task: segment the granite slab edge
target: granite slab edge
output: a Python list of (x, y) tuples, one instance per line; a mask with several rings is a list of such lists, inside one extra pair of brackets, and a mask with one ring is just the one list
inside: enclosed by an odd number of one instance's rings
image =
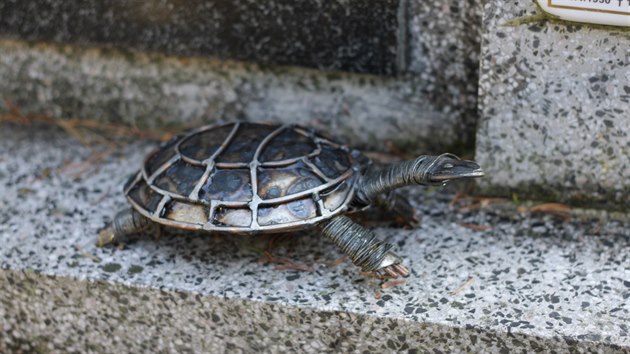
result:
[(0, 268), (0, 280), (5, 290), (0, 293), (0, 317), (4, 318), (3, 330), (4, 336), (0, 336), (0, 350), (46, 352), (58, 350), (88, 352), (148, 352), (156, 350), (168, 352), (212, 352), (217, 350), (274, 352), (298, 350), (308, 352), (435, 352), (485, 352), (508, 353), (517, 350), (540, 352), (554, 350), (564, 352), (627, 352), (630, 348), (593, 341), (561, 337), (545, 338), (517, 333), (492, 331), (472, 326), (458, 327), (324, 309), (304, 308), (235, 298), (212, 296), (163, 289), (131, 286), (113, 282), (63, 277), (25, 270), (13, 270)]

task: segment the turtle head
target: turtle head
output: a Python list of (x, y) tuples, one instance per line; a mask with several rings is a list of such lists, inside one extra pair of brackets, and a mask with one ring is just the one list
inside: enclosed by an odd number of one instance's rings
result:
[(446, 153), (430, 159), (424, 163), (418, 171), (420, 178), (424, 183), (441, 185), (451, 180), (481, 177), (485, 174), (477, 162), (462, 159), (452, 154)]
[(422, 155), (414, 159), (390, 165), (382, 169), (374, 170), (368, 170), (361, 180), (357, 190), (357, 205), (367, 205), (373, 202), (380, 195), (401, 187), (414, 184), (425, 185), (433, 185), (438, 186), (443, 185), (452, 180), (481, 177), (484, 176), (484, 172), (476, 162), (462, 159), (452, 154), (447, 153), (437, 156)]

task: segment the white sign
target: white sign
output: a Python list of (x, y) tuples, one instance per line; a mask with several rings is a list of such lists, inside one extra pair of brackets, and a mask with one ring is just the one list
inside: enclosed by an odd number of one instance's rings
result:
[(618, 26), (623, 26), (630, 27), (630, 0), (537, 0), (543, 10), (562, 19), (571, 21), (591, 23)]

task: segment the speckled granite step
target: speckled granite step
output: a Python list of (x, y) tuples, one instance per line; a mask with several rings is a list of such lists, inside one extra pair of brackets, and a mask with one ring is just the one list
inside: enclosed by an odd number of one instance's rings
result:
[[(267, 246), (269, 239), (248, 240), (236, 237), (164, 235), (156, 240), (147, 238), (132, 243), (123, 249), (99, 249), (94, 246), (95, 232), (111, 219), (113, 212), (125, 204), (119, 189), (126, 176), (136, 168), (151, 145), (143, 141), (128, 145), (95, 165), (73, 164), (90, 156), (89, 150), (56, 129), (41, 127), (20, 127), (0, 124), (0, 334), (0, 351), (146, 352), (156, 350), (171, 352), (216, 352), (220, 350), (274, 352), (294, 350), (317, 352), (414, 352), (512, 352), (517, 351), (630, 352), (630, 246), (629, 223), (609, 220), (591, 221), (575, 218), (570, 222), (551, 215), (535, 216), (484, 209), (460, 213), (449, 208), (450, 194), (415, 189), (410, 194), (423, 215), (423, 224), (412, 230), (377, 228), (377, 232), (394, 243), (414, 273), (404, 284), (385, 289), (375, 280), (365, 279), (347, 262), (335, 265), (340, 255), (333, 245), (311, 234), (280, 241), (272, 253), (308, 270), (282, 269), (283, 265), (261, 262), (259, 252)], [(485, 231), (475, 231), (466, 223), (492, 227)]]

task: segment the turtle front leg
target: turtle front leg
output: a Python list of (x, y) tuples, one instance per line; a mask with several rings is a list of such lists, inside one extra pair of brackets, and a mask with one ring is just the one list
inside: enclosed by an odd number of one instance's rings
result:
[(133, 209), (124, 209), (117, 213), (112, 224), (99, 232), (97, 243), (97, 247), (102, 247), (111, 243), (123, 241), (126, 236), (136, 234), (145, 230), (151, 225), (151, 221)]
[(364, 271), (374, 273), (378, 275), (389, 275), (393, 277), (397, 277), (401, 276), (405, 277), (409, 275), (409, 270), (401, 264), (402, 259), (394, 253), (390, 251), (392, 245), (384, 242), (378, 241), (375, 234), (370, 230), (356, 223), (346, 216), (338, 216), (322, 223), (320, 227), (323, 234), (334, 242), (343, 252), (349, 256), (353, 263)]

